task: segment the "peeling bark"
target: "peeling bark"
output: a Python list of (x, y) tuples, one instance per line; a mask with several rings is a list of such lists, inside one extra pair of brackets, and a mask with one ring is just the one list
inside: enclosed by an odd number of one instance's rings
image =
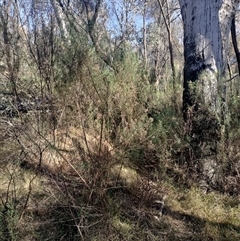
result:
[[(221, 138), (221, 126), (222, 122), (220, 122), (222, 115), (222, 102), (225, 96), (225, 91), (224, 80), (227, 64), (228, 41), (232, 22), (240, 0), (218, 0), (214, 1), (204, 0), (197, 0), (193, 1), (183, 0), (179, 0), (182, 15), (184, 30), (184, 80), (183, 103), (183, 113), (185, 122), (188, 126), (188, 133), (189, 141), (193, 151), (193, 165), (199, 169), (199, 165), (202, 173), (204, 173), (204, 166), (208, 163), (217, 163), (218, 145)], [(214, 182), (216, 181), (216, 176)]]
[(189, 117), (188, 115), (189, 107), (201, 105), (209, 106), (211, 111), (217, 113), (221, 113), (220, 104), (220, 100), (218, 90), (218, 82), (223, 79), (225, 75), (227, 63), (228, 37), (230, 33), (232, 21), (237, 7), (239, 3), (239, 0), (231, 1), (232, 0), (218, 1), (206, 1), (199, 0), (193, 1), (179, 0), (181, 8), (184, 30), (184, 57), (185, 61), (184, 72), (184, 81), (183, 104), (184, 118), (186, 122)]
[(196, 100), (193, 99), (190, 92), (190, 88), (191, 82), (198, 82), (198, 90), (200, 91), (202, 104), (209, 105), (213, 111), (220, 113), (218, 99), (218, 81), (224, 77), (226, 68), (227, 60), (228, 38), (230, 32), (232, 19), (236, 10), (237, 3), (238, 1), (233, 2), (228, 0), (224, 1), (201, 1), (203, 0), (192, 1), (180, 0), (181, 9), (184, 27), (184, 57), (185, 61), (184, 74), (184, 88), (183, 99), (185, 116), (189, 105), (190, 106), (195, 104)]

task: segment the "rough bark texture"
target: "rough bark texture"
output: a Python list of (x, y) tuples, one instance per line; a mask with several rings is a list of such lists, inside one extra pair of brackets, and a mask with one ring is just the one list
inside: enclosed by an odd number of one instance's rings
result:
[(64, 8), (59, 1), (53, 0), (51, 0), (51, 3), (53, 7), (58, 24), (61, 32), (62, 38), (65, 40), (69, 39), (69, 33), (67, 29), (67, 20), (65, 15), (64, 14)]
[(186, 1), (188, 0), (180, 0), (181, 9), (184, 26), (184, 56), (185, 60), (184, 75), (184, 109), (185, 111), (188, 105), (192, 106), (194, 101), (191, 96), (189, 83), (198, 81), (201, 86), (199, 86), (203, 103), (211, 106), (211, 109), (215, 111), (219, 111), (217, 86), (218, 84), (218, 80), (224, 76), (227, 62), (228, 37), (231, 29), (231, 23), (239, 1), (223, 0), (214, 1), (204, 0)]
[[(185, 61), (184, 70), (183, 112), (185, 121), (188, 125), (189, 129), (190, 142), (192, 146), (193, 153), (194, 165), (200, 160), (201, 164), (201, 170), (209, 177), (204, 168), (207, 163), (213, 163), (216, 168), (217, 150), (218, 143), (221, 137), (220, 123), (222, 102), (224, 98), (224, 86), (218, 84), (224, 78), (227, 62), (228, 41), (231, 28), (231, 23), (240, 0), (196, 0), (192, 1), (186, 0), (179, 0), (182, 16), (184, 28), (184, 59)], [(211, 169), (211, 173), (216, 171)], [(212, 178), (216, 177), (211, 174)]]
[[(238, 65), (238, 72), (240, 76), (240, 54), (237, 41), (236, 27), (235, 20), (235, 16), (232, 21), (231, 29), (231, 33), (232, 41), (236, 57)], [(230, 77), (231, 79), (231, 76)]]

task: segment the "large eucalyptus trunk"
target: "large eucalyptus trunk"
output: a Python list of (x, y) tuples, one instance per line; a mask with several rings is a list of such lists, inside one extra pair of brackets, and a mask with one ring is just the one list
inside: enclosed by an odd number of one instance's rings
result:
[[(217, 151), (218, 143), (221, 138), (221, 129), (222, 101), (224, 100), (225, 88), (221, 83), (224, 78), (227, 61), (228, 41), (231, 28), (231, 23), (240, 0), (179, 0), (182, 15), (184, 30), (184, 80), (183, 103), (183, 110), (185, 122), (188, 124), (188, 132), (193, 150), (194, 161), (197, 162), (202, 159), (201, 166), (203, 171), (205, 166), (213, 172), (215, 172), (214, 168), (217, 166)], [(211, 162), (214, 167), (208, 167)]]

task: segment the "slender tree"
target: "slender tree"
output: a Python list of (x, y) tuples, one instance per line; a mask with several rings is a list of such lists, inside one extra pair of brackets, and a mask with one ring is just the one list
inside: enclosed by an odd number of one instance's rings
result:
[(233, 42), (234, 51), (236, 56), (238, 67), (238, 72), (240, 76), (240, 54), (237, 41), (236, 27), (235, 16), (232, 21), (231, 30), (232, 44)]
[(20, 49), (19, 45), (20, 41), (19, 28), (19, 10), (16, 2), (11, 0), (12, 1), (4, 1), (0, 3), (0, 23), (2, 32), (3, 40), (0, 44), (1, 50), (2, 59), (5, 60), (6, 67), (7, 73), (7, 78), (10, 84), (10, 89), (15, 98), (19, 99), (17, 88), (17, 84), (19, 76), (20, 66)]

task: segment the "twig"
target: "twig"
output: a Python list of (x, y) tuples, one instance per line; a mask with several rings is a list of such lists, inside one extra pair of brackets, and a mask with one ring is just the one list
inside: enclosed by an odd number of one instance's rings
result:
[(23, 209), (23, 210), (18, 221), (19, 224), (20, 222), (21, 221), (26, 209), (29, 202), (30, 197), (32, 190), (32, 184), (34, 180), (37, 176), (35, 173), (35, 176), (30, 180), (29, 185), (27, 196), (26, 201), (25, 199), (25, 203)]

